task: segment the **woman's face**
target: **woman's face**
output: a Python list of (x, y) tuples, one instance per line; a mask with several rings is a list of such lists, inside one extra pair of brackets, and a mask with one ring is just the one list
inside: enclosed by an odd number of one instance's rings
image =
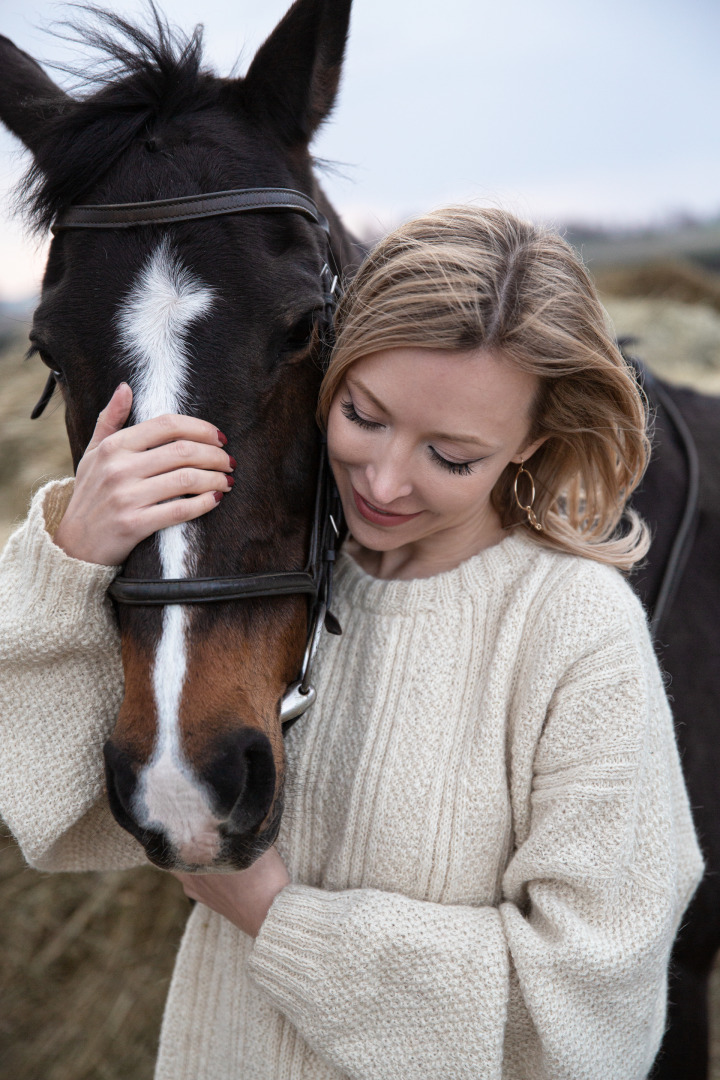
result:
[(490, 351), (450, 352), (412, 347), (393, 349), (373, 354), (351, 366), (333, 402), (328, 416), (328, 449), (350, 531), (361, 546), (376, 551), (390, 551), (408, 545), (448, 543), (477, 550), (500, 539), (500, 520), (490, 503), (490, 493), (507, 464), (529, 458), (542, 440), (528, 445), (530, 414), (539, 379)]

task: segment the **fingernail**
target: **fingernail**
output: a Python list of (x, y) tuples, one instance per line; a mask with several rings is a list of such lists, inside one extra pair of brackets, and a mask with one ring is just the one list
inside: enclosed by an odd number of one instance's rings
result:
[(223, 497), (224, 493), (219, 491), (214, 491), (213, 493), (216, 503), (219, 503)]
[(226, 436), (220, 431), (216, 429), (217, 431), (217, 436), (220, 442), (223, 446), (227, 444), (228, 440)]
[(234, 478), (230, 476), (226, 476), (226, 481), (231, 489), (234, 486), (235, 482)]
[(232, 470), (236, 469), (237, 467), (237, 463), (233, 456), (229, 456), (229, 463)]

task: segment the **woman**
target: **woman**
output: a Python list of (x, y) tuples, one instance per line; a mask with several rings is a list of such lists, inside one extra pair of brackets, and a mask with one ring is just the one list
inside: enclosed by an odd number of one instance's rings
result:
[[(165, 1011), (158, 1077), (437, 1078), (640, 1080), (650, 1069), (663, 1032), (668, 959), (673, 935), (702, 870), (665, 696), (641, 607), (620, 573), (646, 554), (648, 534), (635, 517), (619, 532), (623, 506), (645, 467), (647, 442), (642, 398), (615, 345), (589, 276), (564, 240), (496, 210), (453, 208), (410, 222), (381, 242), (352, 282), (337, 316), (337, 343), (320, 395), (319, 412), (351, 534), (338, 564), (336, 607), (346, 633), (322, 643), (318, 704), (286, 741), (293, 790), (276, 847), (241, 874), (182, 877), (186, 892), (201, 901), (190, 918)], [(62, 616), (64, 649), (106, 651), (114, 641), (108, 617), (99, 615), (111, 565), (162, 524), (176, 483), (170, 464), (152, 477), (142, 472), (149, 427), (120, 430), (130, 410), (129, 387), (115, 394), (79, 469), (75, 490), (46, 488), (4, 557), (7, 588), (37, 620), (47, 580)], [(213, 508), (232, 467), (211, 425), (183, 418), (177, 432), (196, 441), (197, 495), (185, 501), (188, 519)], [(57, 820), (17, 804), (3, 809), (31, 849), (78, 851), (89, 826), (72, 818), (73, 792), (67, 792)], [(131, 532), (118, 528), (119, 504), (133, 507)], [(116, 693), (101, 682), (77, 693)]]

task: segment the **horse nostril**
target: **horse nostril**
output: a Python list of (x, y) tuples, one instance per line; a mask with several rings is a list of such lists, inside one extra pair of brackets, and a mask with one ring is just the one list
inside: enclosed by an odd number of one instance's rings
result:
[(272, 749), (268, 738), (261, 732), (248, 728), (227, 736), (215, 745), (216, 755), (211, 765), (203, 770), (202, 777), (213, 793), (217, 810), (224, 816), (229, 818), (228, 824), (232, 832), (246, 833), (259, 825), (267, 815), (275, 794), (276, 772)]
[(111, 810), (118, 823), (134, 835), (139, 837), (140, 831), (136, 822), (130, 811), (137, 784), (137, 776), (136, 769), (128, 753), (115, 745), (112, 740), (108, 740), (103, 747), (107, 791)]

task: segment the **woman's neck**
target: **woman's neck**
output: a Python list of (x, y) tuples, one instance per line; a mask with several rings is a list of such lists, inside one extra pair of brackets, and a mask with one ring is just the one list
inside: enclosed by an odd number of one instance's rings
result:
[(457, 528), (425, 536), (419, 541), (386, 551), (373, 550), (362, 546), (350, 535), (345, 546), (347, 551), (366, 573), (383, 580), (407, 580), (431, 577), (454, 569), (463, 562), (484, 550), (495, 545), (508, 536), (508, 531), (502, 528), (498, 515), (493, 512), (480, 531)]

